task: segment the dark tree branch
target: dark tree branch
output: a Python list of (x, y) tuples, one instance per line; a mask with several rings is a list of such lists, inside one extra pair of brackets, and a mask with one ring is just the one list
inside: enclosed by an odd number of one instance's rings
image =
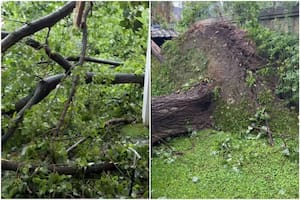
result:
[(23, 26), (19, 29), (14, 32), (11, 33), (1, 41), (1, 50), (2, 54), (4, 52), (13, 45), (19, 41), (23, 38), (32, 34), (47, 27), (50, 27), (57, 23), (57, 22), (65, 17), (70, 14), (75, 6), (75, 2), (68, 2), (68, 3), (58, 10), (48, 15)]
[[(54, 88), (58, 85), (65, 75), (63, 74), (60, 74), (52, 76), (45, 78), (39, 82), (35, 90), (36, 90), (40, 87), (41, 87), (40, 92), (41, 94), (35, 98), (34, 99), (33, 104), (36, 104), (43, 100)], [(110, 83), (115, 84), (121, 84), (132, 83), (139, 84), (143, 85), (144, 81), (144, 75), (142, 75), (119, 73), (121, 74), (116, 74), (114, 80)], [(2, 114), (10, 115), (14, 113), (15, 112), (19, 112), (27, 103), (32, 97), (35, 93), (32, 93), (15, 103), (15, 108), (11, 110), (7, 111), (2, 111)], [(98, 75), (89, 71), (87, 74), (86, 72), (85, 82), (88, 84), (93, 82), (93, 77)], [(103, 80), (100, 84), (106, 84), (108, 81)]]
[[(273, 136), (271, 137), (276, 136), (277, 136), (281, 138), (282, 139), (291, 139), (295, 140), (299, 138), (298, 137), (296, 134), (296, 137), (292, 135), (290, 135), (278, 133), (273, 132), (269, 129), (267, 130), (260, 127), (251, 125), (251, 127), (259, 131), (261, 131), (261, 133), (269, 137), (269, 133), (270, 134)], [(272, 140), (273, 142), (273, 137)], [(271, 143), (270, 144), (271, 146)]]
[(51, 27), (48, 27), (48, 30), (47, 35), (45, 39), (45, 43), (48, 47), (49, 42), (48, 41), (50, 35)]
[(45, 45), (43, 45), (37, 41), (29, 38), (30, 39), (27, 39), (25, 43), (30, 46), (37, 50), (44, 48), (46, 53), (50, 59), (51, 59), (64, 68), (66, 73), (70, 71), (73, 67), (71, 63), (66, 60), (63, 56), (58, 53), (54, 52), (52, 52), (49, 46)]
[[(122, 65), (125, 63), (121, 62), (113, 61), (101, 59), (88, 57), (84, 57), (84, 59), (86, 62), (90, 62), (102, 64), (106, 64), (116, 66)], [(37, 50), (39, 50), (44, 47), (43, 46), (41, 43), (33, 39), (29, 38), (25, 41), (25, 44), (32, 47)], [(65, 59), (65, 60), (70, 61), (79, 61), (80, 59), (80, 57), (78, 56), (70, 56), (66, 58)], [(2, 31), (1, 34), (1, 39), (5, 38), (8, 34), (9, 36), (9, 32)], [(40, 62), (37, 64), (40, 64), (49, 63), (46, 61), (44, 62)], [(67, 67), (71, 65), (72, 64), (66, 64)]]
[(151, 41), (151, 51), (152, 53), (159, 61), (161, 64), (164, 60), (164, 59), (161, 53), (161, 49), (152, 39)]
[(87, 9), (86, 8), (83, 14), (82, 21), (80, 26), (82, 30), (82, 48), (79, 61), (79, 66), (82, 66), (83, 64), (86, 53), (87, 45), (87, 39), (88, 35), (87, 26), (87, 22), (86, 24), (88, 13), (90, 12), (91, 8), (91, 4), (90, 3)]
[(9, 36), (9, 32), (3, 31), (1, 31), (1, 40), (4, 39), (8, 34)]
[(18, 126), (18, 125), (22, 120), (26, 110), (30, 108), (34, 105), (39, 102), (47, 96), (56, 86), (60, 81), (59, 80), (60, 75), (56, 75), (56, 76), (49, 77), (39, 81), (39, 83), (35, 90), (35, 91), (31, 97), (27, 96), (21, 100), (24, 105), (13, 120), (11, 125), (8, 130), (7, 133), (2, 136), (1, 141), (2, 144), (5, 144), (9, 138), (13, 135)]
[(125, 124), (129, 124), (133, 122), (134, 122), (135, 119), (131, 118), (127, 119), (123, 118), (114, 118), (105, 122), (105, 127), (115, 125)]
[[(116, 66), (122, 65), (124, 63), (120, 62), (112, 61), (101, 59), (93, 58), (89, 57), (85, 57), (84, 60), (87, 62), (92, 62), (102, 64), (106, 64)], [(67, 57), (66, 60), (71, 61), (79, 61), (80, 57), (69, 56), (71, 57)]]
[[(111, 163), (101, 163), (97, 164), (94, 164), (90, 166), (84, 167), (73, 166), (63, 165), (57, 165), (51, 164), (47, 167), (49, 171), (54, 172), (56, 172), (60, 174), (71, 175), (76, 175), (82, 173), (86, 174), (84, 175), (95, 173), (99, 174), (100, 173), (104, 171), (112, 171), (117, 169), (115, 164)], [(14, 161), (6, 160), (2, 159), (1, 162), (1, 169), (4, 171), (16, 171), (25, 166), (25, 164)], [(32, 164), (32, 166), (30, 172), (32, 172), (37, 168), (40, 166)]]

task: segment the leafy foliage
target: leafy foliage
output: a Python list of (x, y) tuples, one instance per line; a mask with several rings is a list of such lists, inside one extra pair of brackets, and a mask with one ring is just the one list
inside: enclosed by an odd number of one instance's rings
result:
[(225, 5), (225, 10), (237, 21), (240, 26), (247, 25), (253, 25), (258, 23), (258, 18), (260, 10), (259, 2), (226, 2)]
[[(87, 56), (125, 62), (120, 67), (113, 68), (103, 64), (96, 64), (87, 62), (81, 67), (76, 67), (72, 72), (71, 76), (66, 77), (43, 101), (26, 111), (23, 121), (11, 139), (2, 148), (2, 158), (20, 161), (27, 164), (16, 172), (3, 172), (2, 181), (2, 197), (9, 198), (93, 198), (148, 197), (148, 147), (146, 141), (148, 137), (143, 128), (135, 128), (139, 136), (131, 137), (131, 129), (121, 133), (121, 125), (104, 126), (106, 121), (115, 118), (135, 119), (136, 124), (141, 122), (142, 95), (142, 86), (132, 84), (114, 85), (108, 84), (116, 72), (143, 74), (144, 70), (148, 29), (148, 3), (98, 2), (94, 2), (92, 13), (87, 19), (88, 35), (88, 41)], [(37, 51), (24, 44), (26, 38), (13, 46), (2, 55), (2, 112), (14, 108), (14, 102), (31, 93), (40, 79), (63, 72), (62, 68), (48, 58), (43, 50)], [(2, 6), (3, 30), (11, 32), (25, 24), (55, 11), (66, 2), (4, 2)], [(51, 49), (65, 57), (80, 55), (82, 33), (73, 27), (72, 15), (64, 18), (51, 28), (48, 40), (48, 44)], [(118, 171), (97, 174), (87, 177), (83, 174), (78, 176), (62, 175), (48, 172), (45, 166), (55, 163), (85, 167), (94, 163), (112, 162), (118, 165)], [(63, 123), (61, 131), (58, 135), (52, 133), (57, 124), (69, 95), (73, 78), (76, 74), (80, 76), (80, 83)], [(30, 37), (42, 43), (46, 41), (48, 29), (37, 32)], [(87, 70), (96, 73), (95, 82), (88, 84), (84, 84), (84, 77)], [(11, 122), (11, 117), (7, 115), (2, 115), (2, 134), (6, 132)], [(83, 137), (87, 138), (85, 142), (79, 144), (72, 153), (68, 153), (67, 149)], [(133, 167), (134, 154), (130, 149), (137, 151), (141, 157)], [(28, 170), (30, 164), (37, 164), (42, 166), (32, 173)], [(129, 197), (129, 190), (132, 183), (132, 192)], [(98, 84), (107, 79), (105, 85)], [(134, 170), (134, 179), (131, 178)]]
[(271, 68), (276, 71), (276, 72), (279, 77), (279, 83), (276, 91), (279, 96), (283, 98), (288, 100), (292, 104), (298, 104), (299, 98), (299, 76), (298, 72), (299, 62), (299, 38), (295, 35), (281, 33), (275, 32), (261, 26), (255, 27), (248, 28), (249, 33), (251, 38), (253, 38), (258, 48), (258, 53), (264, 58), (268, 59), (269, 63), (267, 67)]
[(210, 16), (210, 12), (209, 7), (214, 3), (212, 2), (185, 2), (183, 11), (182, 16), (183, 14), (182, 19), (179, 24), (181, 28), (182, 27), (188, 27), (195, 22), (202, 19), (208, 18), (209, 14)]

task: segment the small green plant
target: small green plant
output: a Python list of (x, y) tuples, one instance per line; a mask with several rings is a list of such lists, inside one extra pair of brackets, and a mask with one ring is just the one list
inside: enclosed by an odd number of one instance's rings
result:
[[(270, 119), (270, 115), (266, 112), (266, 108), (265, 107), (259, 108), (258, 108), (254, 116), (248, 119), (251, 121), (251, 125), (249, 126), (245, 132), (247, 140), (248, 139), (259, 139), (262, 135), (266, 135), (269, 128), (266, 124), (266, 121)], [(255, 137), (251, 136), (250, 133), (255, 133), (258, 135)]]
[(252, 71), (248, 70), (247, 69), (247, 73), (246, 82), (249, 87), (255, 86), (256, 79)]
[(266, 105), (272, 103), (273, 99), (274, 101), (274, 96), (271, 90), (269, 89), (265, 90), (264, 90), (259, 93), (257, 99), (258, 97), (258, 101), (260, 105)]
[(216, 100), (220, 97), (221, 93), (221, 88), (219, 86), (215, 86), (217, 87), (214, 87), (213, 92), (213, 99)]

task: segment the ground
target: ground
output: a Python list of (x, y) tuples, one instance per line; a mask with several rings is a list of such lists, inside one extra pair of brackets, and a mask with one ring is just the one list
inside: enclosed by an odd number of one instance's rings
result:
[(211, 129), (192, 133), (189, 137), (184, 137), (172, 139), (168, 145), (154, 148), (152, 162), (152, 197), (155, 198), (257, 198), (298, 198), (298, 191), (299, 183), (298, 177), (297, 148), (298, 141), (288, 141), (289, 145), (293, 147), (288, 154), (281, 139), (275, 138), (275, 146), (271, 147), (265, 138), (255, 139), (255, 137), (242, 138), (238, 135), (227, 132), (218, 132)]

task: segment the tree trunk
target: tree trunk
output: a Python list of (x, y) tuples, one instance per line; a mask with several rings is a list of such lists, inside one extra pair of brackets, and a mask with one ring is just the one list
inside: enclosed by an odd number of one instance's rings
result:
[(161, 64), (164, 60), (164, 59), (161, 53), (161, 49), (152, 39), (151, 42), (151, 52), (159, 61)]
[(173, 136), (177, 136), (181, 134), (186, 133), (192, 130), (198, 130), (211, 127), (212, 123), (211, 112), (212, 114), (212, 85), (205, 83), (200, 83), (192, 88), (190, 90), (165, 96), (156, 97), (152, 98), (152, 145), (157, 144), (161, 140)]

